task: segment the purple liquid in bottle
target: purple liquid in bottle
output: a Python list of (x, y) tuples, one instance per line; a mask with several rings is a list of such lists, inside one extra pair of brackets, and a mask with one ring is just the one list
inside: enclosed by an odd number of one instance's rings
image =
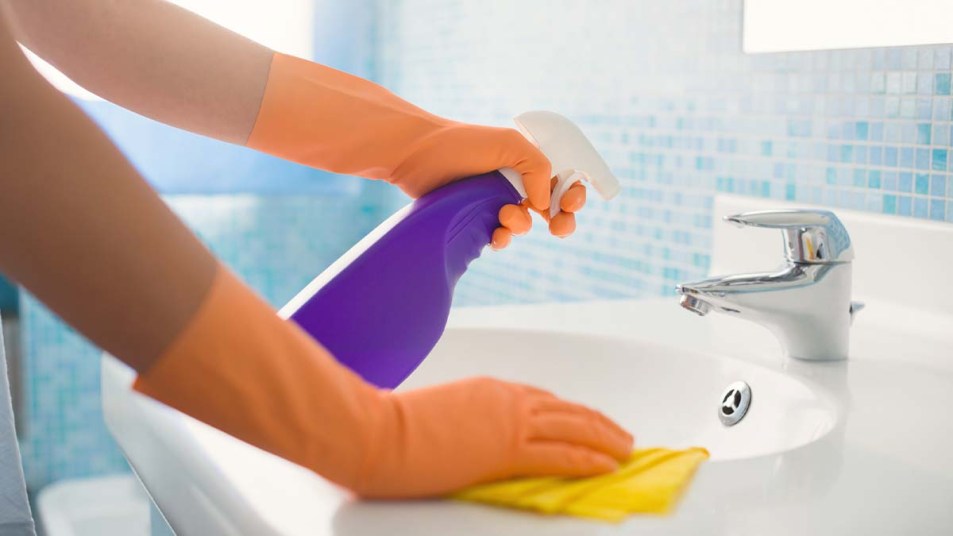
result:
[(332, 266), (283, 309), (282, 315), (293, 320), (326, 348), (342, 363), (371, 383), (383, 388), (394, 388), (407, 378), (426, 357), (442, 335), (449, 313), (454, 287), (470, 262), (479, 256), (499, 224), (498, 214), (503, 205), (520, 203), (521, 197), (501, 173), (493, 172), (451, 183), (424, 196), (380, 227), (392, 226), (370, 244), (360, 243), (355, 249), (366, 248), (356, 255), (349, 251), (350, 262), (328, 279), (328, 274), (340, 267)]

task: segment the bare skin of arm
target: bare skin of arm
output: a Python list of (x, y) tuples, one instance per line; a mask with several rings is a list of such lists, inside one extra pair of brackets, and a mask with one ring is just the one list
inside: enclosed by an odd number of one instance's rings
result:
[(173, 4), (160, 0), (0, 0), (8, 9), (8, 23), (17, 40), (89, 91), (123, 107), (173, 126), (233, 143), (244, 144), (253, 128), (266, 83), (273, 51)]
[(188, 322), (208, 291), (216, 269), (216, 260), (145, 182), (106, 137), (71, 101), (48, 84), (31, 66), (15, 42), (0, 4), (0, 127), (0, 271), (17, 281), (92, 341), (140, 371), (146, 370)]

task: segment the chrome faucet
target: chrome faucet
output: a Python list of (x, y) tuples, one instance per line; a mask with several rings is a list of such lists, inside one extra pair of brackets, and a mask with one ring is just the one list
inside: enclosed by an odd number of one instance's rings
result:
[(849, 328), (854, 314), (862, 308), (862, 304), (851, 302), (851, 275), (854, 253), (847, 230), (833, 212), (814, 210), (769, 210), (729, 216), (724, 219), (736, 225), (780, 229), (784, 236), (785, 262), (776, 272), (731, 275), (677, 285), (682, 307), (703, 316), (714, 310), (765, 325), (779, 338), (786, 355), (804, 360), (843, 360), (848, 356)]

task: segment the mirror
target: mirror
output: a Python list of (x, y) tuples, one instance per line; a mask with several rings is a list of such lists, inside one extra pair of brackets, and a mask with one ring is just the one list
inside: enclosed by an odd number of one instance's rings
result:
[(743, 52), (751, 53), (896, 46), (953, 43), (953, 0), (744, 0), (743, 41)]

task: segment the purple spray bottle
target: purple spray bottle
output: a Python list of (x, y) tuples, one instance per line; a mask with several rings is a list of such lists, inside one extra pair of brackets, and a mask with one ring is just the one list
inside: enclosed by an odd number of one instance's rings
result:
[[(513, 169), (504, 169), (450, 183), (418, 199), (391, 216), (312, 281), (278, 313), (284, 318), (291, 318), (343, 363), (374, 385), (392, 389), (405, 380), (426, 357), (441, 337), (448, 319), (454, 287), (470, 262), (480, 255), (498, 224), (498, 212), (505, 204), (517, 204), (526, 196), (520, 175)], [(551, 200), (551, 215), (558, 213), (559, 201), (572, 184), (584, 179), (607, 201), (617, 194), (620, 186), (610, 169), (580, 129), (567, 118), (551, 112), (537, 111), (522, 114), (514, 119), (521, 132), (549, 158), (557, 181)]]

